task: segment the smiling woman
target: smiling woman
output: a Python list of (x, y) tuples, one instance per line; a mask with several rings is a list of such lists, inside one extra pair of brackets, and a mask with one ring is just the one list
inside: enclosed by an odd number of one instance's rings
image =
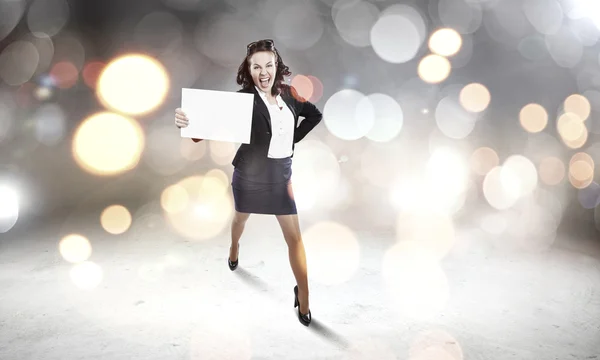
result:
[[(297, 284), (294, 288), (294, 303), (298, 308), (298, 318), (301, 323), (308, 326), (311, 321), (305, 249), (300, 232), (296, 204), (292, 189), (292, 160), (295, 144), (303, 139), (322, 119), (322, 114), (312, 103), (299, 96), (297, 90), (284, 83), (284, 77), (292, 74), (284, 63), (272, 40), (268, 39), (253, 42), (247, 45), (245, 58), (239, 67), (236, 80), (243, 87), (238, 92), (254, 94), (254, 99), (250, 143), (241, 145), (232, 162), (234, 169), (231, 183), (236, 210), (231, 227), (231, 243), (228, 265), (232, 271), (238, 267), (239, 241), (244, 230), (245, 224), (251, 213), (276, 215), (289, 249), (289, 259)], [(176, 109), (175, 124), (180, 128), (188, 126), (190, 120), (180, 109)], [(300, 116), (305, 119), (298, 125)], [(192, 139), (197, 142), (201, 139)]]
[(244, 88), (247, 88), (254, 84), (258, 85), (261, 90), (266, 93), (270, 91), (271, 95), (276, 96), (282, 90), (283, 84), (284, 76), (290, 76), (291, 73), (274, 46), (273, 40), (262, 40), (248, 44), (247, 49), (247, 55), (243, 62), (238, 69), (237, 79), (237, 83)]

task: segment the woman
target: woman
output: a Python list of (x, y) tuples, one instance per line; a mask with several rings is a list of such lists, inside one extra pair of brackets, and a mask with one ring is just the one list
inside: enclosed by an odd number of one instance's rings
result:
[[(292, 74), (283, 62), (272, 40), (261, 40), (248, 44), (246, 56), (238, 70), (237, 83), (242, 86), (241, 92), (254, 94), (254, 102), (250, 144), (241, 144), (232, 162), (234, 169), (232, 180), (232, 188), (236, 210), (231, 227), (231, 243), (228, 265), (233, 272), (238, 266), (239, 242), (246, 223), (251, 213), (275, 215), (279, 223), (289, 250), (289, 261), (297, 283), (294, 289), (295, 301), (293, 306), (298, 307), (298, 320), (306, 326), (310, 324), (312, 317), (309, 305), (309, 295), (305, 249), (302, 241), (296, 207), (291, 186), (292, 160), (295, 144), (303, 139), (322, 119), (322, 114), (313, 104), (300, 97), (295, 89), (283, 83), (284, 77)], [(190, 122), (179, 107), (176, 111), (175, 123), (179, 128), (187, 126)], [(305, 118), (298, 126), (298, 120), (300, 116)], [(196, 143), (202, 139), (193, 139)]]

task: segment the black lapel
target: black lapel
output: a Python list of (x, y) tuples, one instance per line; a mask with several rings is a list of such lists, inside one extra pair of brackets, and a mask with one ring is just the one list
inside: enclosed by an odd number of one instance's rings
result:
[(282, 95), (282, 99), (284, 102), (288, 107), (292, 113), (294, 120), (295, 127), (297, 127), (297, 125), (298, 117), (296, 113), (296, 108), (295, 110), (293, 99), (286, 95), (287, 96)]
[(254, 94), (254, 106), (257, 111), (264, 117), (268, 124), (270, 130), (271, 126), (271, 121), (269, 112), (267, 107), (254, 86), (253, 85), (251, 89)]

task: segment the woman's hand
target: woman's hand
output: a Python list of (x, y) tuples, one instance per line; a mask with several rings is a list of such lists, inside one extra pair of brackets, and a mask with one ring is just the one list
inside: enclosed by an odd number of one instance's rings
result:
[(189, 120), (181, 108), (177, 108), (175, 111), (175, 125), (179, 128), (183, 128), (188, 126), (189, 124)]
[[(189, 124), (189, 120), (181, 108), (177, 108), (175, 112), (175, 123), (178, 128), (183, 128), (188, 126)], [(192, 138), (193, 141), (196, 142), (202, 141), (204, 139)]]

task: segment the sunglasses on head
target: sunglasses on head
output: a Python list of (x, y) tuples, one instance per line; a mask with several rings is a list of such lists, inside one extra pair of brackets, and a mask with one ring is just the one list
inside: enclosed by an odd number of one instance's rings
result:
[(247, 54), (251, 54), (250, 53), (258, 44), (259, 43), (263, 43), (268, 47), (274, 47), (274, 41), (271, 39), (265, 39), (263, 40), (255, 41), (248, 44), (247, 47)]

